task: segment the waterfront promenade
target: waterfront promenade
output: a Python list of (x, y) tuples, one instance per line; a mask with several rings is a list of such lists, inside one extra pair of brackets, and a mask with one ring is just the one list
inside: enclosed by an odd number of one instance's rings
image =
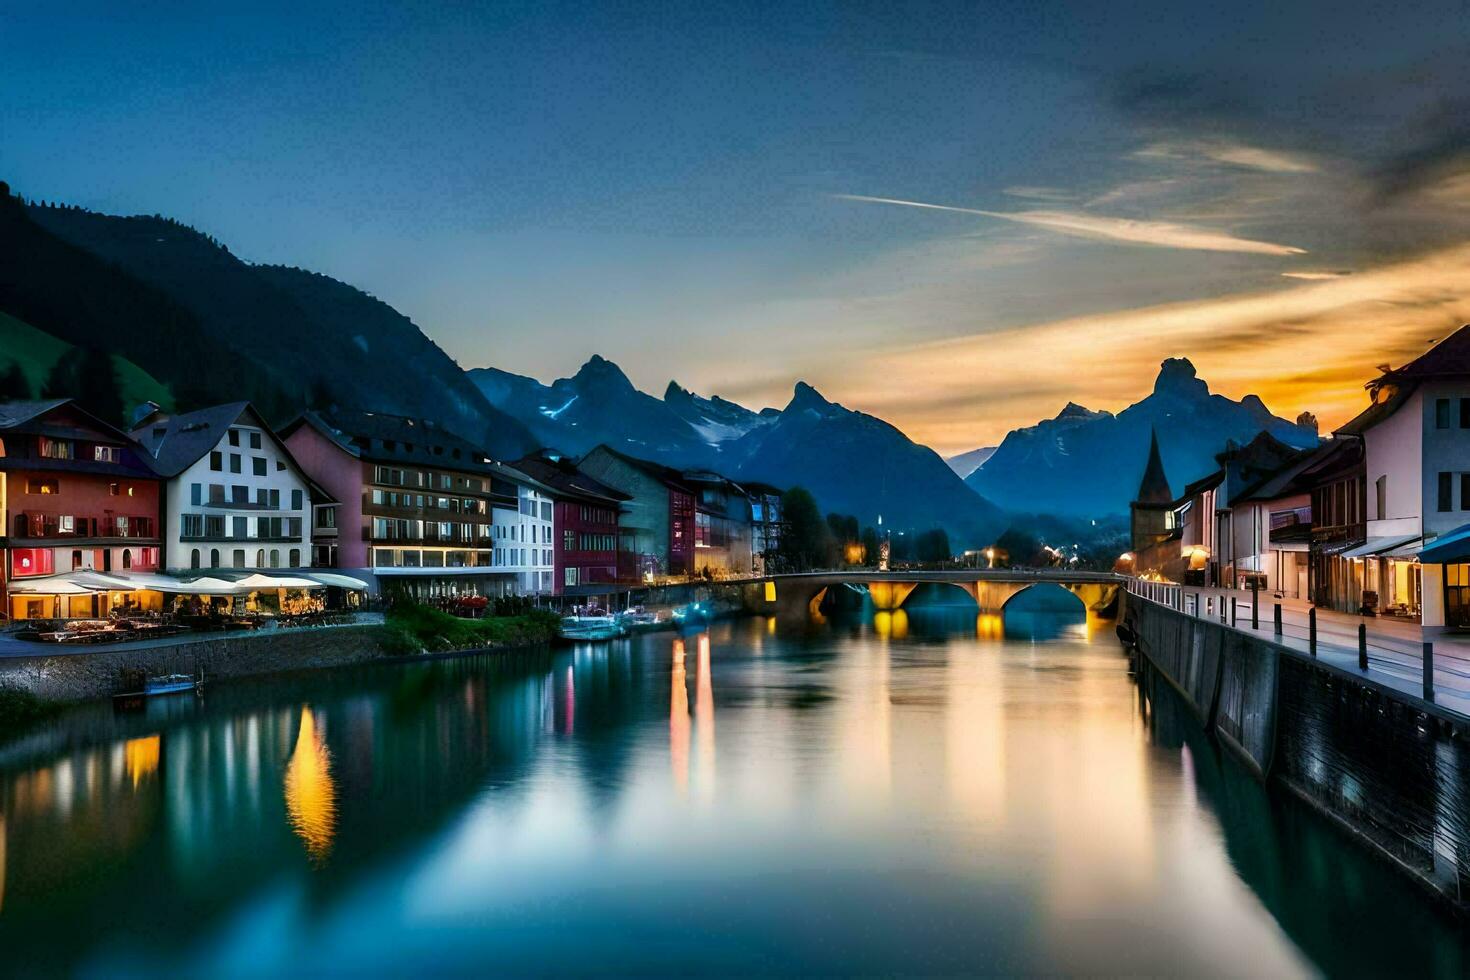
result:
[[(1423, 698), (1423, 641), (1433, 643), (1434, 704), (1445, 713), (1470, 722), (1470, 638), (1454, 634), (1423, 634), (1417, 622), (1387, 617), (1365, 617), (1317, 607), (1317, 661), (1415, 698)], [(1268, 592), (1260, 593), (1258, 623), (1253, 629), (1251, 615), (1253, 596), (1248, 590), (1133, 582), (1129, 591), (1200, 618), (1226, 623), (1239, 631), (1271, 640), (1310, 658), (1310, 601), (1286, 598), (1276, 599)], [(1360, 669), (1358, 624), (1366, 626), (1368, 669)], [(1282, 635), (1275, 635), (1274, 605), (1282, 608)], [(1235, 600), (1233, 622), (1230, 600)]]

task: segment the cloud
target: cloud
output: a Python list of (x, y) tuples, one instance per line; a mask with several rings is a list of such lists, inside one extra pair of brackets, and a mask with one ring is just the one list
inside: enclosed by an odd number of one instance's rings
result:
[(1028, 186), (1011, 186), (1003, 189), (1003, 193), (1010, 196), (1028, 199), (1058, 202), (1072, 200), (1075, 196), (1072, 192), (1056, 187)]
[(1300, 270), (1302, 271), (1288, 271), (1280, 273), (1282, 277), (1294, 279), (1311, 281), (1340, 279), (1352, 274), (1350, 270), (1322, 271)]
[(1402, 364), (1470, 319), (1470, 245), (1460, 245), (1408, 261), (1356, 271), (1353, 275), (1267, 290), (1100, 313), (1007, 328), (924, 344), (905, 344), (835, 355), (809, 375), (829, 397), (884, 417), (916, 439), (947, 453), (994, 443), (1010, 429), (1052, 416), (1069, 399), (1096, 409), (1119, 410), (1146, 394), (1164, 356), (1188, 355), (1212, 388), (1237, 398), (1252, 391), (1284, 418), (1311, 409), (1328, 427), (1342, 423), (1367, 405), (1362, 386), (1382, 363)]
[(1001, 212), (861, 195), (838, 194), (840, 199), (977, 215), (1044, 228), (1072, 236), (1121, 242), (1129, 244), (1176, 249), (1236, 252), (1276, 255), (1304, 255), (1307, 250), (1297, 247), (1239, 238), (1223, 232), (1170, 222), (1144, 221), (1070, 212), (1037, 210), (1014, 212)]
[(1199, 140), (1182, 141), (1153, 143), (1135, 152), (1134, 157), (1145, 158), (1183, 159), (1198, 157), (1225, 164), (1273, 173), (1288, 174), (1315, 173), (1320, 169), (1315, 163), (1301, 156), (1231, 141)]

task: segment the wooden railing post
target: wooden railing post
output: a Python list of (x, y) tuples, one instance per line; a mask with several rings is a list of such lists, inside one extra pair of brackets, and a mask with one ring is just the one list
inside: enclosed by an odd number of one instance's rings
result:
[(1366, 671), (1368, 667), (1367, 644), (1367, 632), (1365, 623), (1360, 623), (1358, 627), (1358, 661), (1360, 670)]
[(1423, 645), (1423, 695), (1425, 700), (1434, 701), (1433, 662), (1433, 643), (1425, 641)]
[(1309, 608), (1309, 652), (1312, 657), (1317, 657), (1317, 624), (1316, 607)]
[(1274, 633), (1277, 638), (1281, 637), (1283, 632), (1282, 613), (1282, 608), (1280, 603), (1274, 603)]

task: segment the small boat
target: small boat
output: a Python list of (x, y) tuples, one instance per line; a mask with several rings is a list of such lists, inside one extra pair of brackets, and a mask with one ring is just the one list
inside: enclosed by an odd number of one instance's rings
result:
[(630, 631), (646, 631), (656, 629), (667, 624), (656, 613), (648, 611), (642, 606), (634, 606), (629, 608), (619, 615), (619, 619), (623, 626)]
[(142, 684), (142, 690), (123, 693), (114, 696), (120, 699), (134, 699), (182, 693), (199, 693), (202, 688), (202, 679), (186, 674), (172, 674), (144, 678)]
[(625, 629), (618, 617), (599, 607), (589, 607), (562, 618), (559, 628), (559, 634), (564, 639), (578, 641), (596, 641), (609, 640), (625, 635)]

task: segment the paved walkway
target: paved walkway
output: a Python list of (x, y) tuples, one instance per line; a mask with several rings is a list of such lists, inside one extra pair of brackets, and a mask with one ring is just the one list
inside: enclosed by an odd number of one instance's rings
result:
[(69, 656), (122, 651), (156, 649), (230, 637), (264, 637), (279, 633), (337, 629), (347, 626), (380, 625), (384, 621), (382, 612), (358, 612), (350, 622), (320, 626), (285, 628), (267, 628), (259, 630), (211, 631), (186, 632), (168, 636), (136, 641), (104, 644), (71, 644), (38, 642), (18, 639), (10, 635), (0, 633), (0, 660), (12, 658)]
[[(1433, 642), (1435, 704), (1449, 713), (1470, 719), (1470, 637), (1454, 634), (1423, 635), (1418, 622), (1388, 617), (1364, 617), (1317, 607), (1317, 660), (1416, 698), (1423, 698), (1423, 641)], [(1219, 622), (1230, 618), (1230, 599), (1235, 598), (1235, 629), (1259, 635), (1310, 656), (1309, 629), (1309, 601), (1294, 599), (1275, 599), (1270, 592), (1261, 592), (1258, 626), (1252, 631), (1251, 616), (1252, 592), (1227, 589), (1186, 586), (1178, 587), (1184, 600), (1183, 612)], [(1358, 624), (1367, 626), (1368, 671), (1360, 671), (1358, 655)], [(1282, 605), (1282, 636), (1274, 636), (1274, 605)]]

